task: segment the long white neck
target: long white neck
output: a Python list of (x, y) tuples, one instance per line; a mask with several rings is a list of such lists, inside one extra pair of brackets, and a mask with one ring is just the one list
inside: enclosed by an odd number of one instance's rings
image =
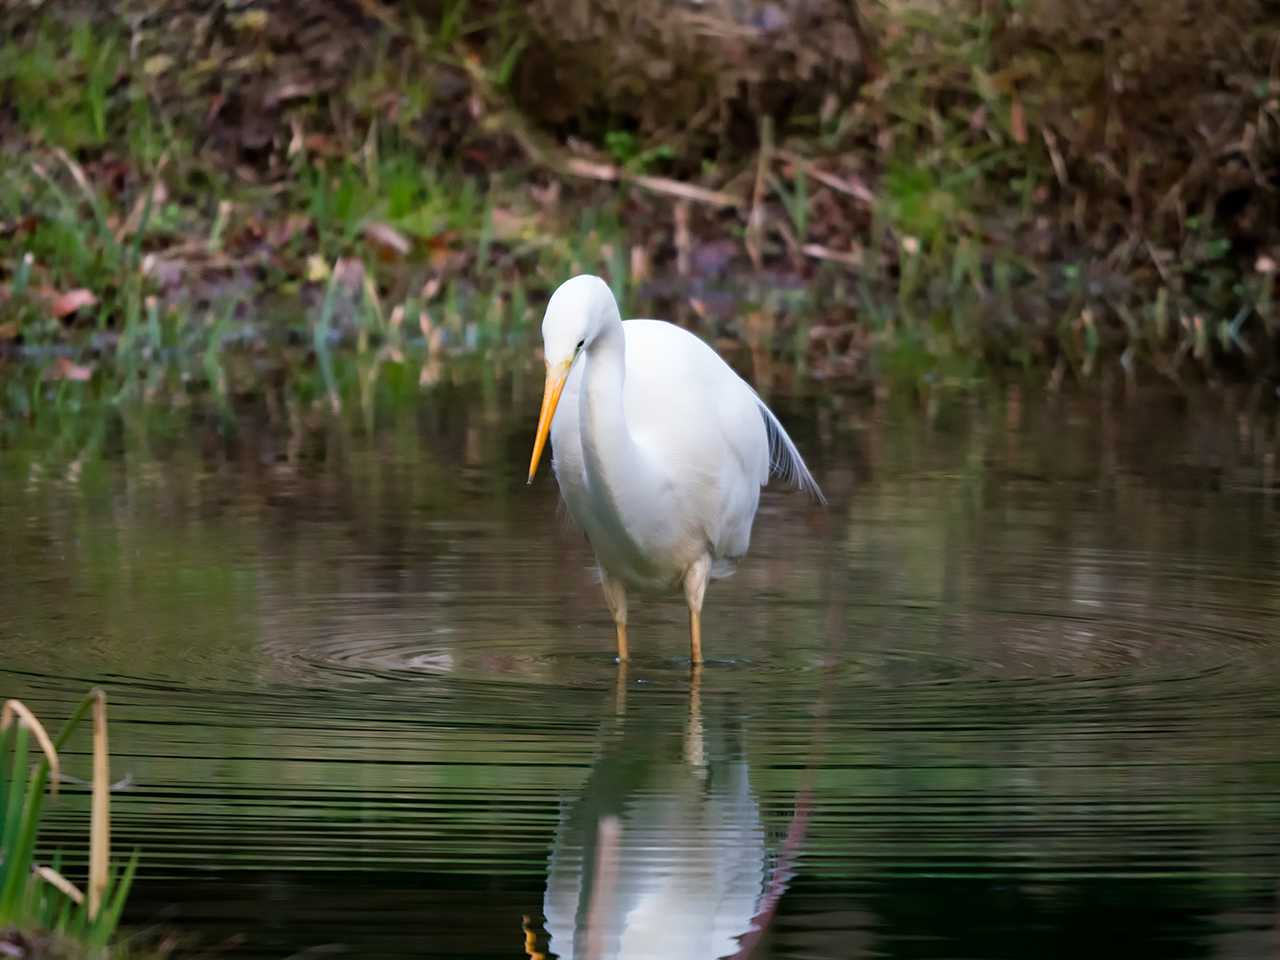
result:
[(642, 449), (634, 442), (625, 414), (624, 387), (626, 372), (625, 332), (621, 320), (615, 318), (595, 337), (586, 352), (579, 415), (584, 460), (592, 493), (603, 506), (610, 507), (615, 520), (621, 525), (627, 516), (635, 516), (661, 486), (661, 474)]

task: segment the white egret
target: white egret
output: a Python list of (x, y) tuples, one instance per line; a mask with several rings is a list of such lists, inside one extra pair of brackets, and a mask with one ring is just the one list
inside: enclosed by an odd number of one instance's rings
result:
[(611, 290), (599, 277), (584, 275), (565, 281), (550, 298), (542, 328), (547, 380), (527, 479), (532, 483), (549, 433), (553, 448), (553, 467), (569, 513), (586, 534), (600, 567), (605, 596), (616, 626), (618, 659), (628, 660), (627, 588), (683, 588), (690, 615), (691, 658), (695, 665), (702, 662), (700, 614), (708, 579), (727, 576), (746, 552), (762, 486), (776, 473), (822, 501), (822, 494), (792, 441), (765, 403), (706, 343), (682, 328), (662, 321), (638, 319), (623, 322)]

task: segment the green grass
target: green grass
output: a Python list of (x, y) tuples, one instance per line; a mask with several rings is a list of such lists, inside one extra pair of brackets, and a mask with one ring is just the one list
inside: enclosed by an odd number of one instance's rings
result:
[[(230, 71), (221, 90), (243, 93), (261, 52), (262, 11), (232, 16), (227, 60), (185, 65), (150, 26), (135, 34), (109, 13), (92, 21), (46, 11), (0, 50), (0, 92), (11, 106), (15, 161), (0, 174), (0, 432), (20, 421), (62, 421), (79, 407), (180, 404), (201, 395), (223, 412), (274, 384), (303, 406), (370, 408), (379, 380), (396, 370), (431, 384), (444, 368), (482, 358), (501, 368), (537, 349), (538, 306), (556, 284), (575, 271), (602, 273), (628, 314), (680, 315), (708, 339), (742, 339), (754, 313), (768, 311), (773, 340), (749, 345), (786, 361), (795, 372), (866, 386), (966, 385), (1013, 368), (1050, 380), (1153, 369), (1170, 378), (1266, 363), (1261, 346), (1276, 336), (1274, 270), (1254, 270), (1210, 211), (1189, 211), (1176, 242), (1134, 232), (1104, 251), (1070, 235), (1062, 181), (1083, 176), (1064, 164), (1049, 122), (1035, 113), (1057, 82), (1032, 52), (1011, 61), (1000, 40), (1005, 8), (941, 14), (924, 5), (895, 6), (875, 79), (853, 108), (758, 128), (786, 159), (763, 163), (754, 151), (730, 149), (691, 166), (677, 134), (659, 136), (612, 116), (578, 118), (592, 158), (632, 175), (701, 169), (705, 185), (745, 196), (750, 203), (732, 211), (692, 208), (691, 248), (728, 241), (738, 248), (715, 293), (735, 302), (715, 316), (690, 303), (702, 293), (647, 295), (648, 276), (680, 284), (673, 200), (661, 192), (550, 175), (522, 147), (510, 83), (530, 42), (517, 5), (451, 0), (430, 17), (396, 14), (352, 62), (339, 90), (289, 99), (265, 153), (245, 161), (217, 141), (209, 72)], [(853, 168), (861, 171), (868, 195), (856, 202), (829, 185)], [(94, 302), (59, 317), (54, 298), (80, 289)], [(465, 100), (469, 133), (442, 132)], [(473, 57), (484, 80), (458, 96)], [(844, 339), (809, 340), (810, 330), (850, 330)]]
[[(0, 716), (0, 864), (0, 927), (52, 934), (65, 941), (100, 952), (114, 937), (137, 864), (136, 852), (123, 867), (110, 864), (109, 777), (105, 694), (95, 689), (80, 703), (56, 739), (49, 739), (41, 722), (18, 701), (7, 701)], [(88, 847), (88, 877), (80, 887), (61, 873), (62, 859), (60, 852), (43, 864), (37, 856), (39, 831), (46, 805), (57, 797), (61, 767), (58, 753), (88, 714), (92, 714), (93, 751), (92, 808)]]

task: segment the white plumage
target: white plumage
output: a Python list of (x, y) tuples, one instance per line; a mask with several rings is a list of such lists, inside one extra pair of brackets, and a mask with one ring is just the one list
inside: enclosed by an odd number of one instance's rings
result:
[(701, 661), (700, 610), (707, 579), (728, 574), (748, 547), (761, 488), (775, 472), (822, 500), (822, 495), (790, 438), (756, 393), (707, 344), (682, 328), (657, 320), (622, 321), (610, 289), (596, 276), (577, 276), (563, 284), (551, 297), (542, 326), (548, 380), (529, 474), (532, 481), (548, 431), (553, 445), (554, 468), (568, 512), (587, 534), (601, 568), (606, 595), (618, 629), (619, 658), (626, 659), (626, 587), (661, 588), (683, 586), (691, 615), (691, 640), (694, 662)]

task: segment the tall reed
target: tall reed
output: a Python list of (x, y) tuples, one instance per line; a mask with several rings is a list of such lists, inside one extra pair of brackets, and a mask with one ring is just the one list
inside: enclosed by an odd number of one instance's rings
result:
[[(56, 739), (51, 739), (40, 720), (18, 699), (7, 700), (0, 715), (0, 927), (43, 931), (99, 951), (105, 948), (115, 931), (136, 869), (137, 853), (121, 868), (110, 863), (110, 779), (105, 692), (95, 689), (82, 700)], [(87, 894), (62, 872), (60, 852), (43, 864), (37, 856), (37, 839), (47, 802), (56, 800), (63, 772), (59, 753), (84, 718), (92, 713), (93, 758), (92, 791), (88, 860)], [(31, 764), (33, 743), (38, 761)]]

